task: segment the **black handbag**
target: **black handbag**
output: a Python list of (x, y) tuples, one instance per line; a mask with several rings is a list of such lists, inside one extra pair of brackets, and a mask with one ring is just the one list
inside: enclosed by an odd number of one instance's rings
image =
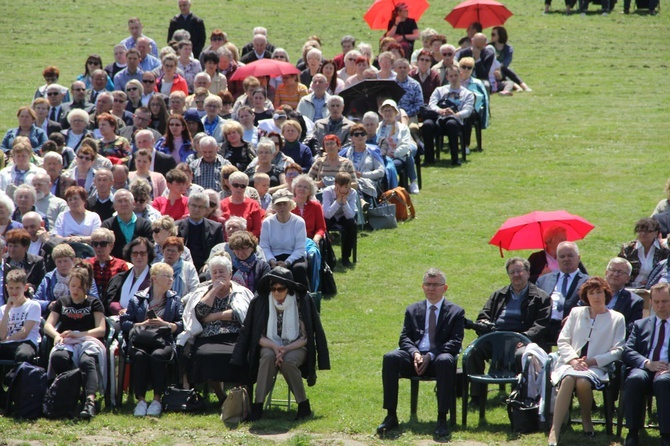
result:
[(161, 403), (165, 412), (181, 412), (185, 413), (194, 412), (202, 412), (205, 408), (205, 402), (202, 396), (194, 389), (180, 389), (170, 385), (165, 391), (162, 397)]
[(396, 208), (395, 204), (384, 202), (378, 205), (377, 207), (368, 209), (368, 223), (374, 230), (385, 229), (390, 229), (397, 228), (396, 212)]
[(134, 325), (130, 331), (129, 336), (130, 346), (141, 351), (151, 352), (156, 349), (163, 348), (172, 343), (172, 333), (170, 327), (166, 326), (157, 327), (153, 327), (138, 325)]
[(535, 401), (527, 399), (523, 400), (519, 391), (515, 390), (510, 395), (506, 402), (508, 415), (513, 431), (520, 433), (532, 433), (539, 431), (539, 406)]
[(320, 284), (319, 288), (323, 296), (332, 296), (337, 294), (337, 288), (333, 272), (329, 265), (323, 262), (322, 267), (322, 271)]

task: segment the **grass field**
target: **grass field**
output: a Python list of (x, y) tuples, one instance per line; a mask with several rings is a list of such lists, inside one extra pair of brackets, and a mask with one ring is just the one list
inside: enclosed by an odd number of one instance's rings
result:
[[(382, 416), (381, 355), (396, 346), (405, 306), (421, 298), (421, 275), (430, 265), (442, 268), (448, 276), (448, 298), (465, 307), (467, 316), (474, 318), (490, 293), (508, 282), (498, 250), (486, 243), (506, 218), (535, 210), (565, 209), (589, 219), (596, 227), (580, 245), (583, 261), (592, 275), (603, 274), (607, 261), (618, 252), (621, 243), (634, 238), (633, 227), (638, 218), (648, 216), (663, 195), (663, 186), (669, 175), (665, 163), (670, 136), (668, 70), (670, 50), (664, 38), (670, 28), (667, 12), (654, 17), (641, 14), (621, 15), (621, 3), (609, 17), (601, 17), (593, 5), (586, 16), (553, 13), (542, 17), (542, 1), (509, 0), (506, 4), (515, 14), (506, 24), (516, 56), (513, 67), (535, 91), (492, 99), (492, 125), (484, 134), (484, 152), (473, 154), (465, 166), (454, 170), (440, 163), (423, 171), (424, 190), (414, 198), (418, 219), (399, 226), (397, 230), (361, 234), (358, 263), (354, 269), (335, 271), (340, 294), (322, 304), (322, 316), (330, 346), (332, 370), (320, 372), (317, 385), (307, 390), (316, 417), (297, 425), (282, 411), (272, 411), (267, 420), (231, 431), (222, 426), (213, 408), (207, 416), (165, 416), (159, 420), (133, 420), (131, 406), (117, 414), (105, 413), (88, 423), (45, 421), (24, 424), (0, 418), (0, 442), (66, 444), (262, 444), (281, 440), (293, 445), (322, 444), (425, 444), (431, 441), (436, 409), (431, 386), (422, 385), (418, 421), (409, 421), (409, 384), (401, 382), (399, 412), (402, 425), (396, 437), (382, 441), (372, 435)], [(104, 63), (110, 63), (112, 46), (127, 35), (126, 18), (137, 15), (145, 24), (145, 32), (162, 46), (170, 17), (176, 13), (176, 2), (152, 0), (67, 1), (31, 0), (10, 3), (4, 0), (0, 26), (6, 33), (0, 76), (0, 131), (16, 126), (15, 110), (30, 101), (46, 65), (55, 64), (62, 69), (61, 83), (68, 85), (81, 71), (88, 53), (101, 53)], [(193, 11), (205, 19), (208, 32), (219, 26), (240, 46), (250, 40), (252, 26), (267, 26), (271, 43), (287, 48), (294, 62), (304, 39), (315, 33), (323, 39), (325, 55), (337, 55), (341, 35), (352, 34), (362, 41), (375, 42), (381, 33), (369, 31), (362, 18), (369, 2), (345, 0), (279, 3), (267, 0), (218, 2), (195, 0)], [(546, 445), (545, 434), (518, 436), (511, 432), (504, 408), (492, 391), (487, 424), (480, 425), (472, 412), (467, 428), (457, 427), (452, 442), (473, 441), (485, 444)], [(442, 19), (457, 2), (435, 0), (418, 25), (436, 28), (454, 42), (464, 33), (453, 29)], [(564, 443), (585, 444), (580, 427), (564, 430)], [(593, 445), (620, 444), (600, 431)], [(643, 444), (657, 444), (658, 431), (643, 433)], [(466, 332), (466, 344), (474, 339), (473, 332)]]

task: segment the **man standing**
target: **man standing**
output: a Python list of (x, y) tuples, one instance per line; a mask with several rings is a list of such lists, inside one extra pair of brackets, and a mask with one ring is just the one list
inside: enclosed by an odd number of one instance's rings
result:
[(229, 161), (225, 159), (218, 152), (219, 147), (215, 139), (210, 136), (204, 136), (200, 142), (200, 151), (201, 157), (196, 159), (190, 163), (190, 167), (193, 173), (193, 183), (198, 185), (206, 189), (212, 189), (218, 192), (221, 192), (221, 168), (225, 165), (230, 165)]
[(567, 317), (574, 306), (576, 306), (579, 300), (579, 290), (581, 286), (589, 277), (587, 274), (582, 273), (579, 269), (580, 256), (578, 246), (573, 242), (566, 241), (560, 243), (557, 248), (557, 258), (559, 265), (559, 271), (541, 276), (537, 282), (537, 286), (543, 290), (551, 297), (552, 303), (552, 308), (551, 321), (549, 325), (549, 330), (547, 334), (547, 341), (553, 344), (557, 341), (562, 325), (562, 321)]
[(349, 135), (351, 126), (355, 123), (343, 116), (344, 106), (344, 101), (342, 97), (338, 95), (332, 95), (327, 101), (329, 116), (315, 122), (314, 134), (321, 148), (324, 136), (331, 134), (335, 134), (340, 139), (342, 147), (350, 143)]
[[(517, 256), (506, 260), (505, 269), (510, 280), (510, 284), (494, 292), (489, 298), (477, 317), (477, 321), (494, 327), (499, 331), (510, 331), (520, 333), (526, 336), (534, 343), (543, 344), (550, 320), (551, 310), (551, 301), (548, 294), (533, 284), (529, 282), (530, 270), (530, 262)], [(491, 358), (490, 344), (472, 352), (467, 365), (468, 373), (477, 374), (483, 373), (485, 368), (485, 360)], [(477, 405), (481, 396), (481, 387), (473, 383), (471, 387), (472, 402)], [(516, 349), (517, 365), (521, 365), (521, 359), (525, 346)]]
[(188, 31), (191, 37), (191, 41), (193, 45), (193, 56), (198, 59), (206, 41), (206, 34), (205, 25), (202, 19), (191, 13), (191, 0), (179, 0), (178, 5), (181, 13), (176, 15), (170, 21), (167, 37), (167, 42), (170, 42), (175, 31), (182, 29)]
[(631, 331), (633, 323), (642, 318), (643, 313), (644, 301), (641, 297), (628, 291), (625, 287), (626, 283), (630, 280), (630, 275), (632, 271), (632, 265), (626, 259), (619, 257), (615, 257), (608, 263), (605, 275), (605, 279), (610, 286), (612, 293), (612, 298), (607, 307), (622, 314), (625, 319), (628, 335)]
[(305, 117), (310, 119), (312, 122), (329, 117), (329, 111), (326, 104), (330, 96), (327, 92), (328, 84), (327, 78), (322, 73), (317, 73), (313, 78), (310, 86), (312, 92), (307, 95), (302, 97), (299, 102), (296, 110)]
[(130, 33), (130, 36), (120, 42), (127, 49), (135, 48), (138, 44), (140, 38), (144, 38), (150, 46), (149, 49), (154, 58), (158, 58), (158, 49), (156, 44), (154, 40), (150, 38), (143, 35), (143, 25), (138, 17), (133, 17), (128, 20), (128, 29)]
[[(152, 159), (149, 171), (150, 170), (160, 173), (165, 176), (168, 172), (176, 167), (176, 160), (170, 155), (157, 151), (154, 146), (156, 139), (154, 130), (145, 128), (136, 132), (135, 135), (135, 142), (136, 150), (143, 149), (149, 150), (152, 154)], [(136, 171), (134, 156), (130, 161), (128, 166), (131, 171)], [(137, 114), (140, 109), (135, 111), (137, 116)], [(150, 112), (146, 112), (150, 117)]]
[(126, 56), (127, 66), (114, 76), (114, 89), (116, 90), (125, 91), (125, 87), (128, 81), (135, 79), (141, 82), (142, 80), (143, 71), (139, 68), (140, 60), (140, 53), (138, 49), (132, 48), (126, 52)]
[(90, 211), (98, 213), (102, 222), (112, 217), (115, 211), (113, 199), (111, 191), (113, 180), (112, 172), (109, 169), (103, 168), (95, 171), (94, 183), (96, 191), (89, 196), (85, 207)]
[(428, 376), (435, 377), (437, 382), (436, 391), (438, 402), (438, 418), (435, 433), (436, 438), (450, 435), (446, 417), (455, 386), (455, 357), (460, 351), (464, 333), (464, 324), (465, 314), (462, 308), (446, 300), (444, 294), (447, 290), (446, 275), (437, 268), (429, 268), (423, 277), (423, 290), (426, 300), (412, 304), (406, 309), (404, 323), (399, 342), (399, 348), (384, 355), (382, 374), (384, 393), (384, 407), (388, 412), (386, 417), (376, 430), (380, 436), (399, 425), (396, 411), (398, 395), (398, 377)]
[(146, 219), (136, 216), (133, 206), (134, 202), (134, 197), (130, 191), (123, 189), (116, 192), (114, 196), (114, 209), (118, 214), (103, 221), (102, 227), (112, 230), (115, 236), (115, 242), (112, 251), (113, 256), (119, 258), (123, 258), (123, 248), (133, 240), (140, 236), (152, 240), (152, 231), (151, 224)]
[(51, 193), (51, 180), (48, 173), (39, 173), (34, 176), (32, 180), (32, 184), (36, 192), (36, 199), (35, 206), (38, 212), (46, 215), (49, 228), (54, 228), (56, 219), (60, 214), (69, 210), (68, 206), (64, 199), (58, 198)]
[(629, 432), (626, 438), (625, 446), (637, 446), (641, 444), (639, 440), (639, 430), (643, 425), (647, 396), (652, 393), (656, 398), (658, 423), (663, 446), (670, 446), (670, 368), (668, 347), (670, 308), (670, 283), (658, 283), (651, 288), (651, 303), (655, 315), (636, 321), (628, 338), (622, 357), (624, 364), (632, 369), (625, 381), (623, 399), (626, 422)]
[(203, 193), (194, 193), (189, 196), (188, 201), (189, 216), (177, 222), (178, 235), (184, 239), (184, 245), (190, 250), (194, 266), (199, 272), (205, 263), (213, 246), (223, 242), (223, 228), (221, 224), (205, 218), (205, 215), (209, 207), (209, 199), (207, 195)]

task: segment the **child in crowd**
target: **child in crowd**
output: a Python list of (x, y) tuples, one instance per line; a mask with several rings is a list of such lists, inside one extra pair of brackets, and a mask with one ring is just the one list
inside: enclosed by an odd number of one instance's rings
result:
[(7, 360), (13, 360), (17, 362), (25, 362), (30, 361), (35, 357), (40, 339), (40, 325), (41, 309), (38, 302), (25, 297), (25, 292), (27, 285), (27, 275), (23, 269), (16, 269), (9, 272), (6, 277), (6, 304), (0, 307), (0, 359)]
[(270, 177), (265, 173), (260, 172), (256, 172), (253, 177), (254, 187), (258, 192), (260, 199), (260, 203), (263, 210), (267, 210), (268, 207), (271, 203), (272, 197), (268, 192), (270, 185)]

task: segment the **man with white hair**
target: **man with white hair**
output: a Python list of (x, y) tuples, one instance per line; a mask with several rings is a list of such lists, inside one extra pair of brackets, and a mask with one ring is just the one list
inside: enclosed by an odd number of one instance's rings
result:
[(67, 91), (67, 88), (61, 85), (55, 83), (49, 85), (45, 90), (46, 97), (50, 105), (50, 109), (48, 119), (60, 123), (65, 116), (65, 112), (63, 109), (63, 102), (64, 96)]
[(453, 45), (449, 44), (443, 44), (440, 48), (440, 53), (442, 57), (442, 60), (433, 66), (431, 69), (439, 75), (439, 85), (443, 86), (448, 84), (447, 73), (448, 68), (452, 66), (454, 63), (456, 53), (456, 49)]
[(101, 222), (113, 216), (114, 212), (112, 191), (113, 177), (112, 173), (109, 169), (103, 168), (95, 172), (94, 180), (95, 192), (90, 195), (86, 204), (86, 208), (91, 211), (95, 212), (100, 216)]
[(180, 12), (171, 19), (168, 30), (167, 39), (168, 44), (172, 40), (173, 36), (177, 30), (185, 30), (189, 32), (191, 41), (193, 45), (193, 56), (198, 59), (206, 41), (206, 32), (205, 25), (202, 19), (191, 13), (191, 0), (178, 0), (178, 4)]
[(212, 189), (218, 192), (222, 191), (221, 184), (221, 167), (232, 164), (218, 153), (219, 146), (216, 140), (211, 136), (205, 136), (200, 141), (200, 151), (201, 157), (196, 159), (190, 163), (190, 167), (193, 173), (193, 183), (198, 185), (206, 189)]
[(636, 294), (630, 292), (624, 287), (629, 282), (632, 271), (632, 266), (629, 261), (621, 257), (613, 257), (608, 264), (604, 276), (612, 291), (612, 298), (607, 305), (608, 308), (619, 312), (624, 316), (627, 329), (627, 335), (632, 330), (632, 326), (634, 322), (643, 317), (644, 300)]
[(43, 219), (37, 212), (28, 212), (23, 216), (21, 221), (25, 230), (27, 231), (30, 236), (31, 242), (28, 250), (28, 254), (42, 257), (44, 261), (45, 269), (48, 272), (56, 268), (50, 254), (55, 244), (51, 242), (49, 233), (43, 226)]
[[(240, 55), (242, 57), (251, 52), (253, 52), (254, 48), (253, 40), (249, 42), (243, 47)], [(252, 37), (258, 35), (263, 35), (267, 38), (267, 28), (259, 26), (258, 27), (254, 27), (252, 33)], [(272, 54), (276, 48), (273, 44), (266, 40), (266, 49)]]
[(99, 94), (107, 91), (108, 75), (106, 71), (102, 69), (95, 69), (91, 74), (91, 88), (86, 91), (86, 100), (91, 103), (95, 104), (97, 100)]
[[(138, 150), (137, 141), (137, 136), (141, 130), (146, 130), (153, 135), (154, 141), (159, 139), (163, 136), (154, 129), (147, 127), (151, 122), (151, 112), (147, 107), (141, 106), (136, 108), (132, 116), (133, 123), (132, 125), (128, 125), (120, 130), (119, 135), (130, 141), (133, 149), (133, 154)], [(132, 166), (130, 170), (135, 170)]]
[(122, 188), (116, 192), (114, 196), (114, 209), (118, 214), (109, 218), (102, 222), (102, 227), (112, 230), (115, 236), (115, 243), (111, 255), (118, 258), (123, 258), (123, 248), (133, 240), (139, 237), (144, 237), (152, 241), (152, 232), (151, 223), (147, 220), (136, 215), (134, 211), (134, 198), (131, 192)]
[(215, 93), (211, 92), (209, 89), (212, 83), (211, 78), (209, 74), (203, 71), (195, 75), (194, 80), (194, 87), (193, 89), (194, 93), (186, 97), (185, 104), (186, 109), (195, 108), (196, 106), (195, 100), (196, 92), (198, 88), (205, 88), (207, 91), (207, 96), (218, 93), (218, 91)]
[(239, 61), (245, 64), (248, 64), (255, 61), (263, 59), (270, 59), (272, 54), (271, 52), (267, 50), (267, 37), (262, 34), (255, 34), (252, 41), (253, 45), (253, 50), (245, 54)]
[(64, 200), (66, 190), (71, 186), (76, 185), (76, 180), (70, 178), (66, 175), (63, 174), (63, 160), (61, 154), (51, 151), (46, 153), (43, 159), (43, 167), (50, 179), (51, 186), (50, 187), (50, 192), (55, 196)]
[(38, 211), (35, 205), (37, 198), (36, 190), (32, 185), (25, 183), (18, 186), (15, 190), (13, 195), (16, 206), (11, 218), (12, 220), (20, 222), (25, 214), (29, 212), (38, 212), (45, 223), (45, 229), (49, 230), (54, 227), (53, 224), (50, 225), (45, 214)]
[[(160, 173), (165, 176), (168, 172), (176, 167), (176, 160), (170, 155), (156, 150), (155, 147), (156, 138), (153, 129), (141, 129), (135, 135), (135, 145), (137, 150), (142, 149), (146, 149), (152, 152), (152, 158), (149, 170)], [(133, 171), (136, 170), (134, 158), (131, 158), (129, 164), (129, 170)]]
[(335, 134), (340, 140), (342, 146), (348, 145), (350, 129), (354, 123), (343, 116), (344, 105), (344, 101), (342, 97), (338, 95), (331, 95), (327, 102), (327, 107), (329, 112), (329, 116), (325, 118), (315, 121), (314, 134), (317, 139), (319, 147), (321, 147), (324, 136), (331, 134)]
[(206, 114), (202, 118), (202, 122), (206, 133), (214, 138), (219, 145), (223, 144), (225, 138), (223, 128), (226, 121), (218, 115), (222, 108), (222, 99), (217, 95), (208, 95), (204, 101), (205, 112)]
[(48, 228), (54, 228), (56, 219), (60, 214), (69, 210), (66, 201), (52, 194), (51, 191), (52, 182), (50, 176), (46, 173), (39, 173), (34, 176), (32, 180), (32, 185), (35, 189), (36, 193), (36, 199), (35, 206), (38, 212), (47, 216)]
[(316, 122), (317, 120), (329, 117), (329, 111), (327, 105), (326, 105), (331, 95), (327, 93), (328, 81), (325, 75), (318, 73), (312, 79), (310, 86), (312, 92), (300, 99), (296, 110), (305, 117), (310, 119), (312, 122)]
[(140, 39), (144, 38), (149, 45), (149, 49), (150, 53), (154, 58), (158, 58), (158, 49), (154, 40), (148, 37), (143, 35), (143, 25), (138, 17), (131, 17), (128, 21), (128, 29), (130, 33), (130, 36), (120, 42), (127, 49), (135, 48), (138, 44)]
[(459, 61), (464, 57), (472, 57), (475, 61), (474, 71), (472, 76), (482, 81), (490, 93), (495, 83), (495, 79), (492, 68), (496, 59), (496, 52), (493, 46), (487, 44), (487, 36), (480, 32), (473, 35), (471, 48), (465, 49), (458, 52), (457, 59)]

